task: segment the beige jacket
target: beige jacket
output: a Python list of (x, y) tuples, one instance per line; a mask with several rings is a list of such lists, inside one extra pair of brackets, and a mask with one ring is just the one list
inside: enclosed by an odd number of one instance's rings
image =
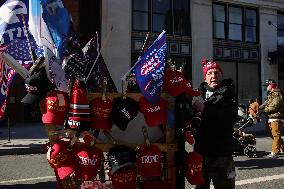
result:
[(267, 97), (265, 101), (259, 108), (260, 110), (263, 109), (263, 110), (270, 119), (283, 119), (284, 117), (284, 109), (283, 98), (280, 89), (274, 89)]

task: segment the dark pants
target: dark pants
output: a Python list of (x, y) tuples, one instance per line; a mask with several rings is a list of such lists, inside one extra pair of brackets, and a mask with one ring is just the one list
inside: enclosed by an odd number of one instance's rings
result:
[(204, 157), (202, 171), (203, 169), (203, 175), (205, 182), (203, 185), (200, 185), (196, 186), (196, 189), (210, 189), (210, 183), (212, 179), (212, 181), (215, 189), (235, 189), (235, 168), (234, 161), (232, 156), (227, 156), (229, 157)]

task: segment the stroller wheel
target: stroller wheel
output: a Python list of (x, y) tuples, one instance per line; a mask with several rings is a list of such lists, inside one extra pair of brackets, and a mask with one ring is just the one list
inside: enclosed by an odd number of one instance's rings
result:
[(256, 148), (254, 146), (248, 145), (248, 146), (244, 148), (244, 153), (247, 157), (251, 158), (256, 156)]

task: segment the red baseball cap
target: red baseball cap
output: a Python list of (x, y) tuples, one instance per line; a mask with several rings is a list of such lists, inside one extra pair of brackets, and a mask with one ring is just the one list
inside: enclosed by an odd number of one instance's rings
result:
[(75, 172), (77, 166), (74, 155), (69, 147), (69, 142), (61, 140), (56, 143), (49, 149), (47, 153), (47, 157), (49, 164), (53, 167), (56, 174), (60, 180), (63, 180), (70, 175)]
[(87, 145), (80, 145), (80, 146), (76, 152), (75, 153), (76, 159), (78, 163), (78, 168), (76, 172), (76, 175), (77, 179), (85, 181), (90, 181), (95, 179), (100, 168), (101, 163), (103, 158), (103, 152), (99, 149), (94, 147), (90, 147)]
[(109, 172), (112, 183), (113, 189), (136, 189), (136, 179), (137, 175), (136, 168), (135, 166), (128, 166), (120, 169), (113, 174), (110, 173), (112, 172)]
[(190, 153), (186, 154), (186, 166), (187, 164), (186, 171), (186, 178), (189, 183), (193, 185), (199, 185), (204, 184), (204, 180), (202, 172), (202, 165), (203, 159), (201, 155), (199, 153), (195, 152), (188, 152)]
[(112, 126), (112, 121), (110, 117), (110, 114), (112, 109), (112, 105), (113, 103), (111, 99), (107, 98), (104, 100), (101, 98), (95, 98), (90, 102), (91, 116), (91, 127), (97, 129), (107, 130), (111, 130)]
[(140, 112), (144, 114), (144, 117), (146, 122), (149, 127), (152, 127), (157, 126), (161, 124), (166, 124), (167, 122), (167, 111), (168, 101), (167, 101), (164, 99), (162, 97), (157, 105), (154, 105), (150, 103), (142, 96), (139, 101), (139, 104)]
[(199, 96), (201, 93), (198, 91), (193, 90), (189, 82), (188, 82), (180, 71), (168, 70), (165, 72), (164, 79), (165, 77), (163, 86), (165, 90), (166, 91), (172, 96), (176, 97), (177, 96), (184, 92), (186, 92), (189, 96), (193, 97), (194, 96)]
[(139, 171), (141, 176), (161, 176), (162, 172), (162, 167), (161, 165), (163, 157), (163, 153), (162, 152), (157, 146), (153, 145), (147, 146), (146, 144), (141, 146), (140, 146), (137, 152), (137, 159), (136, 159), (138, 171)]
[(67, 93), (62, 91), (52, 91), (54, 92), (50, 92), (46, 97), (45, 106), (45, 113), (43, 113), (42, 117), (42, 121), (44, 124), (48, 124), (63, 125), (67, 116), (68, 109), (69, 103), (69, 98)]

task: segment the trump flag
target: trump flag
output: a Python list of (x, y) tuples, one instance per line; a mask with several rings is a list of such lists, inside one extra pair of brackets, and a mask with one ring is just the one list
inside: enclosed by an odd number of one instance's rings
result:
[(163, 84), (164, 68), (165, 67), (166, 51), (167, 47), (166, 42), (166, 34), (164, 30), (152, 44), (141, 56), (136, 63), (133, 71), (135, 75), (136, 80), (139, 86), (140, 90), (143, 95), (150, 103), (155, 104), (159, 102), (161, 94)]
[[(1, 53), (5, 52), (9, 54), (14, 58), (19, 61), (19, 64), (27, 64), (31, 63), (31, 59), (30, 54), (27, 47), (28, 47), (27, 40), (24, 30), (24, 23), (27, 23), (28, 14), (28, 0), (8, 0), (3, 4), (0, 3), (1, 7), (0, 8), (0, 78), (1, 76), (0, 83), (0, 118), (3, 118), (4, 112), (6, 106), (6, 102), (8, 94), (9, 85), (12, 80), (15, 71), (10, 68), (1, 57)], [(36, 45), (32, 42), (31, 38), (31, 46)]]

